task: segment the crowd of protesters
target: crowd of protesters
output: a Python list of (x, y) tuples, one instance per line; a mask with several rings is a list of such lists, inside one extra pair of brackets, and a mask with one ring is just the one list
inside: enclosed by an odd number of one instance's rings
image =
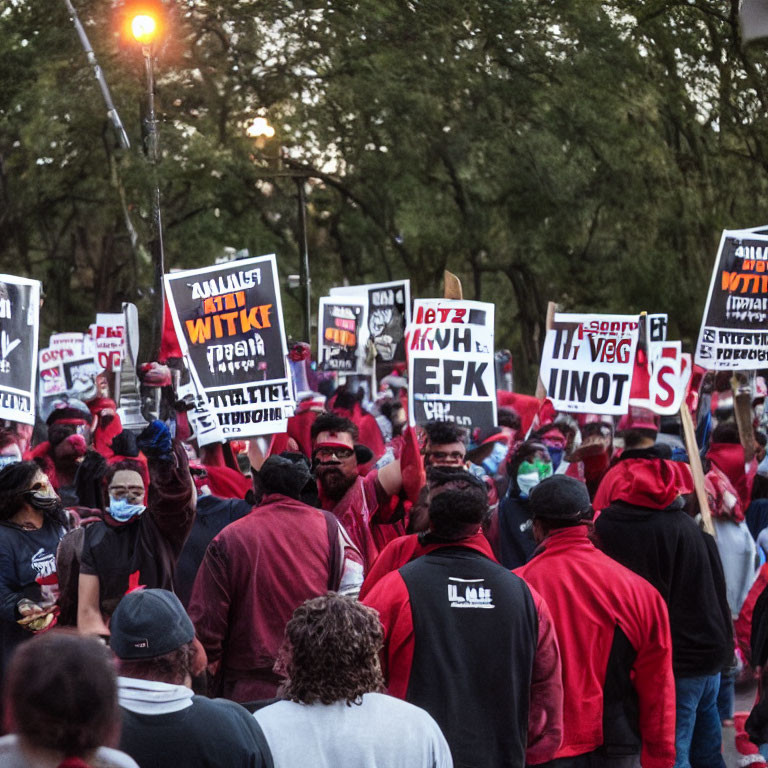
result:
[(697, 436), (709, 513), (700, 508), (680, 422), (634, 408), (617, 422), (606, 416), (557, 414), (547, 400), (499, 392), (499, 427), (486, 431), (442, 421), (407, 427), (406, 379), (393, 375), (375, 398), (345, 385), (305, 394), (286, 432), (242, 444), (197, 445), (182, 403), (166, 385), (160, 415), (140, 430), (124, 430), (112, 400), (61, 401), (34, 433), (8, 422), (0, 432), (0, 663), (4, 689), (0, 766), (276, 766), (378, 767), (724, 768), (722, 732), (733, 725), (735, 678), (758, 678), (758, 699), (746, 723), (737, 722), (744, 764), (765, 765), (768, 745), (768, 564), (768, 466), (762, 387), (754, 392), (751, 429), (736, 423), (732, 399), (710, 375), (701, 389)]

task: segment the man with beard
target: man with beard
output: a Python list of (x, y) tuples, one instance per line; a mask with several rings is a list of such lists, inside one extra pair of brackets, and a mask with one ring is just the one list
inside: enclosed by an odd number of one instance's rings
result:
[(9, 465), (0, 472), (0, 674), (5, 667), (13, 649), (33, 632), (47, 628), (53, 621), (56, 596), (56, 551), (59, 541), (64, 534), (65, 519), (62, 504), (46, 475), (34, 462), (24, 461)]
[[(357, 428), (351, 420), (332, 414), (321, 414), (315, 421), (311, 430), (313, 446), (313, 464), (317, 478), (321, 507), (334, 513), (363, 557), (365, 572), (370, 567), (386, 541), (404, 532), (403, 527), (394, 517), (392, 499), (404, 487), (400, 460), (395, 460), (379, 470), (373, 470), (364, 477), (358, 475), (358, 465), (367, 463), (372, 457), (370, 449), (357, 443)], [(402, 458), (404, 467), (410, 454), (406, 446)], [(392, 529), (393, 537), (381, 527)]]

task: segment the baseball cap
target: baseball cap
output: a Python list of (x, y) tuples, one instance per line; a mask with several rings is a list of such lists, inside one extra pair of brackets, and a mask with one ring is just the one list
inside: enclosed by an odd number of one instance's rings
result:
[(576, 479), (563, 474), (557, 474), (543, 480), (534, 487), (529, 498), (529, 511), (532, 519), (545, 519), (578, 522), (582, 520), (591, 518), (592, 510), (590, 498), (585, 484)]
[(177, 596), (167, 590), (159, 589), (140, 589), (129, 593), (120, 601), (110, 621), (110, 646), (118, 658), (125, 660), (131, 660), (155, 658), (175, 650), (194, 639), (195, 634), (193, 624)]

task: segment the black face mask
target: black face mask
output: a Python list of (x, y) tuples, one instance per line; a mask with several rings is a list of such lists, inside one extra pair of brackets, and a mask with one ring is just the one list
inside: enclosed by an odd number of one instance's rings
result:
[(25, 493), (26, 501), (35, 509), (42, 512), (51, 511), (61, 506), (61, 502), (59, 498), (55, 496), (51, 496), (39, 493), (40, 492), (30, 490)]

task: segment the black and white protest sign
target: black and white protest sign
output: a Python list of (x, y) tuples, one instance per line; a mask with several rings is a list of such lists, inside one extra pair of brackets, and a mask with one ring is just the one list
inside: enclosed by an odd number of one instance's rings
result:
[(414, 321), (410, 326), (407, 340), (409, 364), (409, 411), (412, 424), (423, 424), (432, 420), (456, 422), (461, 427), (486, 429), (496, 425), (496, 405), (494, 351), (494, 305), (489, 303), (443, 299), (415, 300), (414, 307)]
[(350, 296), (355, 297), (362, 296), (367, 297), (367, 324), (361, 337), (361, 344), (364, 349), (370, 339), (375, 347), (377, 376), (380, 378), (390, 372), (395, 363), (405, 362), (405, 330), (410, 322), (410, 280), (400, 280), (391, 282), (353, 286), (334, 287), (330, 291), (331, 297)]
[(318, 359), (321, 369), (343, 373), (363, 373), (365, 360), (365, 350), (361, 343), (361, 334), (366, 326), (367, 300), (363, 297), (322, 297), (319, 302), (318, 323)]
[(540, 375), (548, 397), (558, 411), (621, 415), (627, 412), (638, 334), (638, 316), (624, 315), (572, 314), (556, 313), (552, 327), (547, 332), (542, 357)]
[(28, 424), (35, 424), (34, 406), (37, 383), (37, 360), (40, 295), (41, 286), (38, 281), (7, 275), (0, 275), (0, 417)]
[(708, 295), (695, 355), (695, 362), (705, 368), (712, 370), (732, 370), (761, 368), (768, 364), (768, 236), (748, 230), (726, 231), (722, 234)]
[(284, 431), (295, 404), (291, 385), (286, 366), (286, 345), (279, 287), (274, 254), (204, 268), (165, 275), (167, 296), (180, 346), (187, 360), (198, 390), (218, 419), (222, 433), (228, 440)]

